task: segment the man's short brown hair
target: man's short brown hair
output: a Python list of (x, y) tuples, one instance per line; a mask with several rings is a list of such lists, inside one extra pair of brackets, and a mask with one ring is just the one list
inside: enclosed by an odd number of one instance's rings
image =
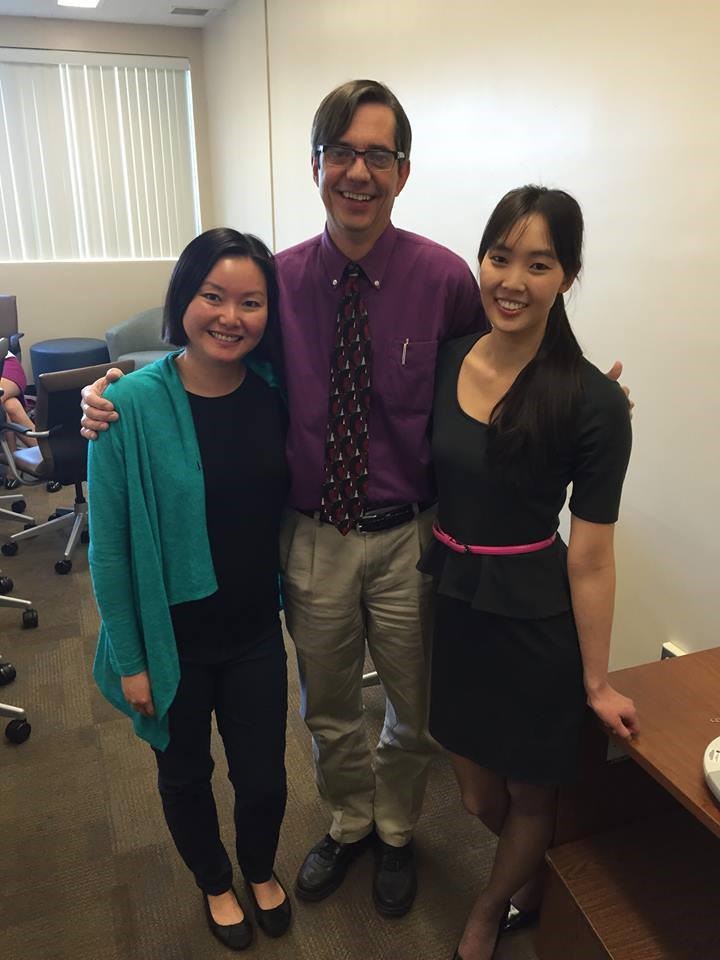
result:
[(412, 138), (411, 127), (405, 111), (397, 98), (390, 89), (379, 81), (360, 79), (346, 82), (333, 90), (322, 101), (313, 119), (311, 138), (313, 154), (317, 151), (318, 145), (338, 143), (350, 125), (357, 109), (361, 104), (374, 103), (389, 107), (396, 117), (395, 142), (396, 150), (403, 152), (406, 160), (409, 158)]

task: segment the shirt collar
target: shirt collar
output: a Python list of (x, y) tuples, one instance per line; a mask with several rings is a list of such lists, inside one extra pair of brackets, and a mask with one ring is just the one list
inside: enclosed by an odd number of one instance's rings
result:
[[(370, 285), (376, 289), (381, 289), (386, 269), (397, 240), (397, 229), (390, 223), (366, 256), (356, 261), (369, 281)], [(339, 287), (345, 267), (352, 261), (340, 251), (330, 236), (328, 229), (326, 224), (321, 240), (321, 257), (324, 270), (329, 284), (334, 288)]]

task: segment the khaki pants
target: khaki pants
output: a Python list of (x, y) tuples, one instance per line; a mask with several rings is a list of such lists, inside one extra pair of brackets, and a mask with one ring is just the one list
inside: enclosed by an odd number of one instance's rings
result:
[[(408, 842), (420, 813), (430, 757), (435, 746), (427, 731), (428, 696), (427, 688), (432, 612), (431, 580), (414, 568), (429, 539), (435, 511), (430, 508), (399, 528), (371, 533), (352, 531), (343, 537), (333, 526), (289, 510), (281, 536), (286, 622), (297, 650), (302, 696), (301, 713), (312, 734), (318, 789), (333, 811), (330, 833), (336, 841), (353, 842), (368, 834), (374, 823), (381, 840), (398, 847)], [(366, 642), (386, 695), (385, 721), (374, 755), (368, 745), (363, 714), (362, 681)]]

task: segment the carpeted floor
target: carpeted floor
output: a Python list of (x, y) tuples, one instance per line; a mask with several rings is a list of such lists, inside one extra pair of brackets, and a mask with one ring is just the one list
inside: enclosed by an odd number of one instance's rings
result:
[[(17, 557), (0, 557), (3, 572), (15, 581), (14, 595), (32, 600), (41, 620), (36, 630), (21, 630), (19, 612), (0, 607), (0, 653), (17, 667), (17, 681), (0, 689), (0, 701), (23, 705), (34, 728), (30, 740), (17, 747), (0, 738), (0, 954), (3, 960), (203, 960), (231, 955), (206, 930), (200, 895), (170, 841), (156, 794), (154, 761), (150, 750), (133, 736), (130, 723), (101, 698), (89, 677), (98, 621), (90, 587), (85, 546), (78, 548), (70, 575), (57, 576), (52, 566), (62, 554), (64, 536), (55, 534), (21, 544)], [(424, 810), (416, 835), (420, 890), (413, 911), (400, 920), (385, 920), (375, 912), (370, 895), (372, 864), (369, 854), (353, 865), (343, 886), (330, 899), (312, 905), (295, 902), (292, 932), (277, 942), (260, 934), (246, 956), (282, 960), (450, 960), (466, 914), (489, 869), (495, 841), (482, 826), (462, 811), (450, 766), (440, 754), (433, 763)], [(312, 777), (309, 736), (298, 714), (297, 676), (289, 640), (291, 684), (287, 755), (289, 797), (276, 872), (289, 887), (306, 850), (325, 833), (328, 823)], [(232, 850), (230, 791), (219, 741), (216, 745), (216, 797), (228, 850)], [(50, 496), (42, 486), (25, 490), (29, 513), (42, 521), (57, 506), (71, 504), (72, 488)], [(535, 960), (530, 935), (517, 934), (503, 938), (496, 960)], [(381, 687), (364, 692), (370, 736), (377, 736), (384, 707)], [(0, 541), (20, 528), (0, 518)]]

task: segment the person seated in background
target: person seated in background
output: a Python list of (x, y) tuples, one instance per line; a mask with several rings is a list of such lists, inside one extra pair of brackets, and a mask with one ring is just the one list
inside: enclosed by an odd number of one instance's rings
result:
[[(27, 387), (27, 381), (23, 367), (17, 357), (9, 352), (5, 357), (0, 382), (0, 388), (3, 392), (0, 397), (6, 416), (9, 421), (34, 431), (34, 424), (26, 412), (24, 397)], [(8, 431), (6, 438), (10, 448), (14, 449), (16, 445), (16, 434)], [(27, 446), (37, 446), (37, 440), (29, 437), (20, 437), (20, 442)]]
[[(563, 296), (580, 272), (584, 220), (578, 203), (564, 191), (528, 186), (507, 193), (492, 213), (479, 246), (481, 299), (492, 329), (447, 343), (440, 352), (434, 402), (432, 444), (439, 499), (433, 539), (418, 567), (435, 579), (436, 606), (431, 673), (430, 732), (450, 753), (465, 807), (500, 837), (491, 874), (470, 914), (453, 960), (492, 960), (501, 930), (508, 928), (508, 903), (515, 897), (516, 916), (529, 919), (540, 901), (540, 868), (553, 831), (557, 786), (575, 775), (586, 703), (613, 733), (627, 739), (639, 730), (634, 704), (607, 683), (615, 581), (613, 536), (631, 444), (629, 406), (622, 390), (584, 358), (566, 316)], [(558, 516), (571, 483), (569, 546), (557, 536)]]
[(283, 935), (291, 922), (291, 904), (273, 869), (286, 800), (284, 756), (287, 703), (286, 657), (279, 618), (279, 527), (290, 481), (285, 458), (286, 409), (271, 374), (281, 378), (282, 362), (278, 324), (278, 292), (272, 255), (260, 240), (222, 227), (199, 235), (182, 252), (171, 277), (164, 310), (164, 337), (183, 348), (131, 374), (107, 390), (122, 416), (114, 428), (89, 447), (88, 466), (91, 577), (102, 622), (93, 676), (109, 702), (132, 717), (136, 733), (154, 748), (164, 815), (176, 846), (202, 893), (207, 922), (213, 935), (232, 950), (244, 950), (252, 941), (253, 929), (232, 885), (233, 871), (221, 839), (212, 788), (211, 717), (214, 712), (223, 742), (235, 798), (234, 815), (237, 857), (258, 924), (271, 938)]

